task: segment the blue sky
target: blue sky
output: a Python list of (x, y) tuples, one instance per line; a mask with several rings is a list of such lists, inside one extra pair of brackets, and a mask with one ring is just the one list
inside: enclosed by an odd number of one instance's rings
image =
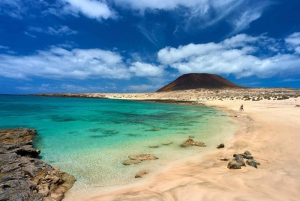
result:
[(20, 94), (50, 92), (140, 92), (155, 91), (184, 73), (209, 73), (218, 74), (240, 85), (251, 87), (289, 87), (300, 88), (300, 0), (263, 0), (257, 1), (241, 0), (100, 0), (0, 0), (0, 93), (13, 93)]

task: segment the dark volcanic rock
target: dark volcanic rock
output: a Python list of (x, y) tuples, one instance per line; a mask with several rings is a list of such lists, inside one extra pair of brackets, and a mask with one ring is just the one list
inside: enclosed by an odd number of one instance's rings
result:
[(218, 149), (223, 148), (226, 146), (222, 143), (217, 146)]
[(244, 154), (240, 154), (244, 157), (242, 158), (249, 159), (254, 159), (254, 158), (249, 151), (245, 151)]
[(232, 169), (241, 169), (241, 165), (235, 160), (234, 159), (230, 160), (227, 166), (227, 168)]
[(241, 165), (242, 166), (246, 166), (242, 155), (240, 154), (234, 154), (233, 156), (237, 163)]
[(257, 168), (257, 165), (260, 165), (260, 163), (252, 159), (248, 159), (250, 160), (247, 160), (247, 164), (253, 167)]
[(244, 88), (240, 86), (235, 84), (224, 78), (218, 75), (204, 73), (198, 74), (200, 73), (189, 73), (191, 74), (186, 74), (179, 77), (174, 81), (163, 87), (156, 92), (162, 92), (180, 90), (196, 89), (201, 88), (209, 89), (226, 88)]
[(11, 130), (0, 130), (0, 200), (15, 201), (27, 200), (34, 201), (39, 201), (48, 200), (55, 201), (62, 200), (66, 191), (71, 188), (75, 181), (74, 177), (58, 170), (58, 169), (51, 166), (42, 161), (37, 158), (40, 152), (40, 151), (32, 147), (32, 136), (36, 134), (36, 130), (26, 129), (15, 129)]
[(254, 167), (257, 168), (257, 165), (260, 165), (260, 163), (254, 160), (254, 158), (249, 151), (246, 151), (242, 154), (234, 154), (233, 157), (235, 157), (231, 160), (229, 162), (227, 167), (230, 169), (240, 169), (242, 165), (243, 166), (246, 166), (244, 159), (247, 159), (246, 163), (249, 165)]

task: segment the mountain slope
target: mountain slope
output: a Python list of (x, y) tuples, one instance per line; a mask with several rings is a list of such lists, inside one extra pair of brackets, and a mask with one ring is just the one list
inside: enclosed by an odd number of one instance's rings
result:
[(203, 88), (209, 89), (226, 88), (243, 88), (243, 87), (233, 83), (226, 79), (218, 75), (204, 73), (198, 74), (200, 73), (192, 73), (188, 74), (185, 74), (179, 77), (175, 80), (167, 85), (156, 91), (158, 92), (162, 92), (180, 90), (194, 89)]

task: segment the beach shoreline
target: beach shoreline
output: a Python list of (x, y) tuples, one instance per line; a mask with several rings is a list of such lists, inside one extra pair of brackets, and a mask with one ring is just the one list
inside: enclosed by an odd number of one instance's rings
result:
[[(214, 200), (218, 199), (225, 200), (297, 200), (300, 195), (300, 173), (297, 171), (300, 164), (297, 158), (300, 150), (296, 143), (300, 138), (297, 132), (300, 130), (299, 108), (295, 106), (300, 104), (300, 98), (296, 96), (292, 96), (288, 99), (265, 100), (249, 101), (229, 98), (220, 100), (218, 99), (206, 98), (206, 100), (193, 91), (186, 91), (184, 92), (167, 93), (139, 94), (109, 94), (108, 98), (115, 98), (137, 100), (153, 99), (174, 100), (180, 100), (187, 101), (186, 97), (190, 96), (189, 100), (204, 104), (211, 107), (215, 107), (228, 113), (229, 112), (232, 118), (238, 120), (241, 127), (230, 142), (225, 144), (225, 148), (205, 156), (200, 160), (178, 165), (147, 179), (148, 180), (138, 185), (124, 187), (105, 192), (97, 192), (97, 196), (86, 197), (82, 200), (201, 200)], [(242, 153), (247, 150), (253, 154), (253, 157), (262, 164), (256, 169), (250, 166), (244, 167), (238, 170), (231, 170), (227, 168), (227, 162), (220, 161), (221, 158), (231, 158), (234, 153)], [(246, 110), (242, 112), (238, 111), (240, 104), (244, 104)], [(67, 195), (66, 200), (72, 197)], [(92, 97), (96, 94), (88, 94)], [(287, 188), (290, 184), (293, 188)]]

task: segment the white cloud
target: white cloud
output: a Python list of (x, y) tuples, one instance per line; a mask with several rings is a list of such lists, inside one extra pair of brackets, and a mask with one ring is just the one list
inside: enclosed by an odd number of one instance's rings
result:
[(271, 5), (270, 1), (259, 1), (261, 2), (257, 2), (253, 3), (253, 5), (248, 2), (247, 2), (238, 8), (234, 14), (228, 20), (231, 25), (233, 29), (229, 35), (234, 35), (244, 30), (249, 28), (251, 23), (256, 20), (260, 18), (262, 16), (263, 12), (267, 7)]
[(288, 47), (289, 50), (291, 51), (295, 51), (295, 54), (300, 54), (300, 32), (296, 32), (290, 35), (285, 38), (285, 42)]
[(140, 10), (151, 9), (165, 9), (167, 10), (174, 9), (179, 6), (184, 6), (189, 7), (194, 6), (200, 3), (206, 3), (209, 1), (205, 0), (163, 0), (165, 1), (157, 0), (150, 0), (152, 1), (146, 0), (115, 0), (116, 3), (120, 5), (133, 7), (131, 8)]
[(9, 49), (9, 47), (0, 45), (0, 49)]
[(26, 30), (24, 33), (24, 34), (30, 37), (35, 38), (36, 38), (36, 36), (27, 32)]
[[(290, 54), (272, 51), (268, 52), (267, 44), (280, 46), (280, 40), (276, 41), (276, 40), (265, 36), (253, 37), (243, 34), (242, 34), (223, 41), (219, 43), (191, 44), (185, 46), (181, 46), (177, 48), (166, 47), (158, 52), (158, 59), (161, 63), (166, 64), (173, 68), (177, 69), (181, 74), (194, 72), (203, 73), (226, 74), (233, 74), (237, 77), (244, 77), (254, 75), (261, 77), (271, 77), (277, 75), (289, 75), (296, 74), (300, 75), (300, 71), (298, 69), (300, 65), (300, 56), (292, 53)], [(264, 54), (258, 53), (264, 50)]]
[(1, 0), (0, 3), (0, 14), (8, 15), (9, 16), (13, 18), (21, 19), (23, 14), (26, 12), (26, 8), (23, 4), (21, 0)]
[(36, 54), (28, 56), (0, 55), (0, 75), (5, 77), (25, 79), (33, 77), (41, 77), (53, 79), (73, 78), (75, 79), (98, 78), (128, 79), (131, 75), (130, 73), (124, 64), (120, 55), (114, 52), (97, 49), (78, 49), (68, 50), (58, 47), (53, 47), (47, 51), (38, 51)]
[(296, 32), (290, 35), (286, 38), (285, 37), (285, 42), (290, 45), (296, 46), (300, 46), (300, 32)]
[(144, 91), (142, 92), (153, 90), (159, 88), (156, 86), (143, 84), (141, 85), (132, 85), (127, 88), (129, 91), (141, 92)]
[(129, 67), (129, 71), (133, 73), (138, 77), (151, 77), (155, 76), (157, 77), (162, 76), (164, 75), (164, 71), (163, 67), (159, 66), (155, 66), (150, 64), (138, 62), (134, 62), (133, 64), (132, 62), (130, 69)]
[[(75, 31), (71, 29), (67, 26), (58, 26), (54, 28), (52, 27), (48, 27), (47, 29), (43, 29), (39, 27), (29, 27), (28, 30), (32, 32), (36, 32), (48, 34), (53, 35), (60, 36), (64, 35), (68, 35), (77, 34), (77, 31)], [(35, 35), (32, 35), (27, 32), (25, 32), (25, 34), (31, 36), (31, 37)]]
[(63, 6), (63, 11), (66, 13), (76, 14), (80, 13), (86, 16), (86, 17), (100, 20), (103, 19), (107, 19), (113, 17), (114, 17), (114, 13), (105, 3), (105, 1), (89, 0), (62, 0), (65, 4), (64, 8)]
[(42, 93), (49, 92), (62, 92), (60, 91), (67, 92), (65, 91), (74, 92), (85, 92), (90, 91), (88, 92), (99, 91), (104, 90), (104, 88), (99, 86), (83, 85), (65, 84), (43, 84), (37, 85), (27, 84), (24, 86), (20, 86), (16, 87), (16, 89), (29, 92), (34, 91), (35, 93), (38, 92), (44, 92)]
[(145, 11), (162, 10), (173, 12), (173, 14), (180, 18), (182, 21), (178, 24), (174, 33), (177, 34), (180, 30), (184, 30), (185, 32), (189, 32), (196, 29), (204, 29), (210, 26), (214, 25), (220, 21), (225, 19), (232, 27), (231, 35), (235, 34), (239, 32), (248, 28), (252, 22), (260, 18), (263, 12), (267, 7), (271, 5), (271, 1), (265, 0), (257, 2), (253, 1), (243, 0), (235, 1), (237, 0), (222, 0), (224, 1), (216, 0), (163, 0), (165, 1), (157, 0), (113, 0), (117, 5), (131, 9), (140, 11), (140, 13), (144, 13)]
[(300, 54), (300, 46), (298, 47), (296, 47), (295, 50), (296, 53)]

